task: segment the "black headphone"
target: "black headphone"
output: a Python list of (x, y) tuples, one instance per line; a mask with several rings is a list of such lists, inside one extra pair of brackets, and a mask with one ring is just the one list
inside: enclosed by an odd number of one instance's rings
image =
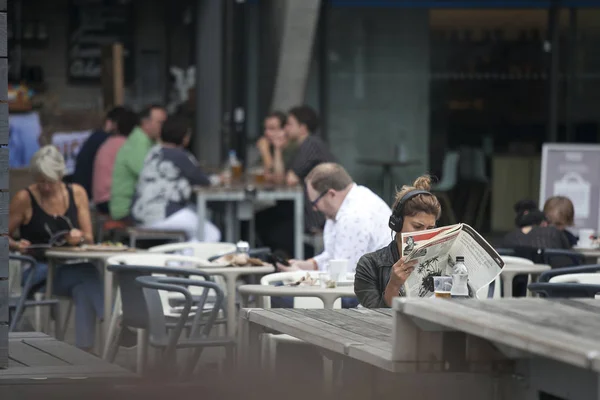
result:
[(419, 195), (432, 195), (429, 191), (421, 190), (412, 190), (403, 196), (400, 200), (397, 205), (394, 209), (391, 216), (390, 215), (388, 226), (395, 232), (400, 232), (402, 229), (404, 220), (403, 209), (407, 201)]

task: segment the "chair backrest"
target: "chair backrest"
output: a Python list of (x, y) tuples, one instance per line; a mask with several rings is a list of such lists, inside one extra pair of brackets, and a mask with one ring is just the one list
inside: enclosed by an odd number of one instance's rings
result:
[(553, 268), (560, 268), (583, 265), (585, 261), (585, 256), (582, 254), (572, 250), (556, 249), (544, 249), (542, 253), (543, 260), (542, 263), (550, 265)]
[[(149, 316), (148, 325), (150, 343), (166, 343), (165, 356), (168, 363), (174, 359), (174, 353), (184, 327), (189, 320), (190, 312), (193, 305), (203, 310), (208, 296), (203, 296), (199, 299), (194, 299), (187, 287), (191, 286), (202, 287), (204, 292), (214, 291), (216, 296), (215, 305), (208, 313), (208, 318), (203, 318), (203, 313), (195, 313), (189, 338), (207, 338), (223, 305), (224, 295), (220, 288), (215, 283), (190, 279), (149, 276), (143, 276), (136, 279), (136, 284), (143, 292), (147, 314)], [(159, 291), (175, 292), (184, 296), (185, 303), (177, 322), (171, 332), (167, 335), (167, 325), (160, 298)], [(200, 331), (200, 323), (202, 323), (202, 328)]]
[(528, 286), (529, 290), (540, 295), (540, 297), (561, 298), (595, 298), (596, 294), (600, 293), (600, 284), (561, 283), (551, 283), (547, 282), (543, 283), (533, 283)]
[(591, 284), (595, 284), (600, 285), (600, 273), (576, 273), (574, 274), (569, 274), (559, 275), (554, 277), (550, 279), (549, 283), (572, 283)]
[[(295, 271), (291, 272), (281, 272), (269, 274), (262, 277), (260, 281), (260, 285), (272, 285), (280, 282), (284, 284), (296, 282), (308, 274), (314, 279), (318, 278), (319, 271)], [(320, 309), (324, 307), (322, 300), (316, 297), (294, 297), (294, 308), (316, 309)], [(263, 296), (263, 304), (264, 308), (271, 308), (271, 298), (268, 296)], [(334, 308), (341, 308), (341, 299), (338, 299), (334, 304)]]
[(147, 250), (153, 253), (179, 253), (183, 255), (198, 257), (207, 260), (214, 256), (234, 252), (236, 251), (236, 245), (232, 243), (218, 242), (184, 242), (180, 243), (167, 244), (153, 247)]
[(141, 253), (132, 253), (130, 254), (121, 254), (111, 257), (107, 260), (107, 264), (115, 264), (140, 265), (161, 267), (172, 266), (183, 266), (208, 268), (218, 266), (208, 260), (192, 256), (188, 256), (176, 254)]
[(591, 265), (584, 265), (572, 267), (567, 267), (549, 270), (542, 273), (538, 278), (538, 282), (549, 282), (552, 278), (556, 276), (568, 274), (591, 273), (600, 272), (600, 264), (593, 264)]
[(510, 256), (501, 256), (501, 258), (504, 262), (506, 264), (513, 264), (528, 265), (532, 265), (535, 263), (529, 259), (520, 257)]
[(458, 169), (460, 158), (459, 152), (455, 151), (451, 151), (446, 153), (443, 163), (442, 178), (435, 186), (434, 184), (433, 190), (441, 191), (445, 191), (453, 189), (456, 184), (458, 180)]
[[(108, 260), (108, 265), (107, 269), (114, 274), (121, 293), (123, 320), (123, 324), (133, 328), (148, 329), (148, 316), (146, 312), (146, 307), (141, 288), (135, 282), (138, 277), (154, 275), (164, 276), (173, 274), (187, 276), (193, 275), (202, 276), (206, 279), (210, 280), (209, 276), (199, 271), (188, 268), (179, 268), (164, 266), (143, 265), (119, 261), (117, 256)], [(162, 308), (168, 307), (168, 299), (166, 295), (160, 298)]]

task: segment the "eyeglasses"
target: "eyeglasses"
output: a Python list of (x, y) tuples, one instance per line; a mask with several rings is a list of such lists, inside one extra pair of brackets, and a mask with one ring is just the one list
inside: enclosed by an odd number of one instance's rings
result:
[(316, 208), (317, 204), (328, 192), (328, 190), (326, 190), (322, 192), (315, 200), (311, 202), (312, 207)]

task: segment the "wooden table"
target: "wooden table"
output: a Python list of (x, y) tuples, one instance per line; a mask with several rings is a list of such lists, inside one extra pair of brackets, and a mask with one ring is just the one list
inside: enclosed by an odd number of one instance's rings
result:
[[(461, 391), (467, 396), (459, 397), (467, 399), (492, 398), (498, 391), (498, 379), (488, 372), (501, 370), (490, 367), (491, 363), (476, 359), (481, 370), (477, 370), (469, 364), (459, 364), (454, 368), (447, 368), (456, 356), (456, 345), (460, 340), (454, 332), (411, 334), (412, 321), (408, 321), (407, 334), (403, 338), (407, 343), (407, 358), (401, 361), (393, 359), (393, 338), (399, 334), (393, 319), (395, 312), (390, 309), (361, 309), (336, 310), (318, 309), (243, 309), (240, 315), (238, 335), (238, 365), (242, 373), (262, 373), (266, 370), (259, 365), (261, 350), (260, 334), (274, 331), (295, 337), (319, 349), (322, 354), (334, 361), (333, 376), (343, 376), (344, 383), (335, 389), (336, 398), (392, 398), (391, 394), (406, 393), (419, 393), (419, 399), (439, 399), (440, 387), (453, 398), (457, 398), (456, 393)], [(412, 353), (423, 353), (423, 360), (419, 361)], [(310, 386), (318, 388), (321, 382), (311, 381)], [(313, 368), (311, 364), (303, 368)], [(498, 365), (504, 365), (499, 360)]]
[[(500, 276), (503, 283), (504, 297), (509, 298), (513, 297), (512, 288), (513, 278), (517, 275), (525, 274), (530, 276), (528, 282), (536, 278), (542, 273), (551, 269), (550, 265), (540, 264), (523, 264), (509, 263), (504, 265)], [(529, 291), (527, 291), (528, 295)]]
[[(283, 185), (256, 185), (235, 184), (228, 186), (200, 187), (193, 188), (196, 196), (198, 221), (199, 225), (198, 234), (198, 241), (204, 241), (204, 223), (207, 214), (206, 210), (208, 201), (225, 202), (226, 212), (226, 222), (225, 241), (229, 243), (238, 241), (240, 236), (236, 234), (236, 221), (241, 218), (236, 218), (236, 209), (249, 208), (248, 212), (253, 213), (253, 201), (269, 201), (290, 200), (294, 202), (294, 258), (303, 260), (304, 256), (303, 234), (304, 230), (304, 192), (301, 186), (290, 187)], [(254, 229), (251, 225), (251, 237), (249, 241), (253, 245)], [(253, 222), (253, 215), (248, 218)]]
[[(596, 300), (552, 299), (529, 298), (491, 300), (467, 300), (457, 301), (437, 299), (413, 299), (397, 298), (392, 305), (396, 311), (396, 329), (410, 325), (409, 320), (423, 329), (433, 332), (448, 329), (458, 331), (484, 339), (502, 350), (507, 357), (521, 360), (519, 368), (530, 387), (541, 389), (556, 396), (572, 399), (599, 399), (600, 369), (600, 302)], [(392, 354), (394, 360), (404, 359), (411, 350), (397, 337)], [(404, 330), (404, 334), (408, 336), (415, 333), (417, 328), (413, 327), (412, 332)]]
[(354, 286), (338, 286), (335, 288), (322, 288), (319, 286), (280, 286), (253, 284), (251, 285), (243, 285), (238, 288), (239, 293), (245, 297), (250, 295), (263, 296), (278, 296), (301, 297), (316, 297), (322, 300), (326, 309), (332, 309), (336, 300), (343, 297), (355, 298)]
[[(86, 251), (75, 248), (54, 248), (46, 251), (45, 254), (48, 259), (48, 273), (46, 287), (46, 298), (51, 298), (53, 291), (53, 279), (55, 267), (62, 261), (89, 261), (96, 264), (103, 277), (104, 283), (104, 318), (103, 331), (105, 339), (108, 332), (109, 323), (107, 322), (111, 320), (114, 296), (113, 289), (114, 284), (112, 272), (106, 270), (106, 261), (111, 257), (123, 254), (130, 254), (141, 250), (129, 249), (122, 251)], [(49, 332), (49, 318), (47, 318), (46, 325), (46, 331)], [(97, 343), (102, 343), (98, 339)]]
[[(59, 385), (64, 384), (67, 391), (73, 386), (84, 385), (95, 385), (96, 390), (100, 387), (107, 387), (111, 384), (133, 382), (137, 381), (137, 375), (119, 366), (112, 364), (67, 344), (44, 334), (36, 332), (9, 334), (9, 369), (0, 370), (0, 392), (3, 386), (7, 386), (7, 389), (21, 391), (27, 387), (39, 394), (48, 394), (49, 387), (54, 392)], [(15, 388), (19, 385), (23, 388)]]

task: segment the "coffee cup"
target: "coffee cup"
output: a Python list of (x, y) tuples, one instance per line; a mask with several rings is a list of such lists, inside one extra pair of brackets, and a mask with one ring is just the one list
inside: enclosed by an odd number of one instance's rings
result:
[(590, 229), (581, 229), (579, 232), (579, 237), (578, 246), (584, 248), (591, 248), (592, 246), (593, 240), (592, 238), (594, 234), (594, 230)]

